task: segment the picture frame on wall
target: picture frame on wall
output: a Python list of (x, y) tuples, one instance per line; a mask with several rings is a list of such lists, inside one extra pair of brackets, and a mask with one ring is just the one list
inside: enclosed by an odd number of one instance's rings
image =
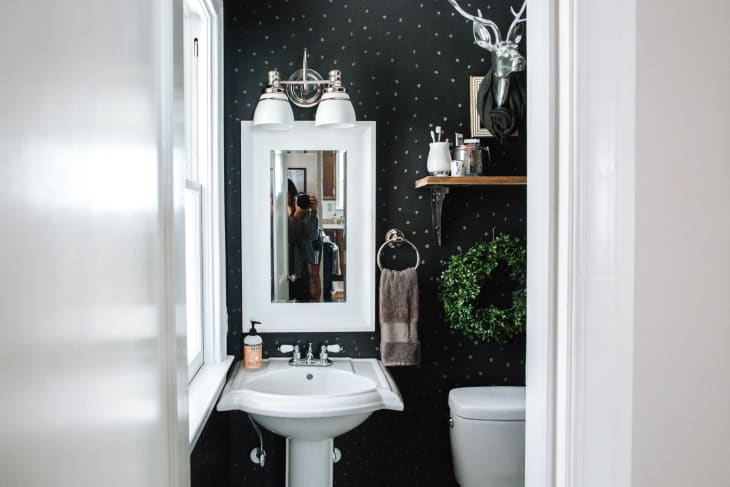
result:
[(471, 136), (472, 138), (485, 137), (492, 137), (494, 136), (483, 124), (477, 108), (477, 99), (480, 86), (485, 76), (470, 76), (470, 124)]
[(306, 175), (307, 171), (306, 168), (287, 168), (287, 176), (294, 184), (299, 192), (308, 193), (306, 185), (307, 179)]

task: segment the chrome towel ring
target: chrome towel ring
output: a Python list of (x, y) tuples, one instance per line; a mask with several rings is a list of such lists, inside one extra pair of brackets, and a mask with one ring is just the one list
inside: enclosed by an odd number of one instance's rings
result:
[(416, 270), (420, 263), (420, 255), (416, 246), (404, 236), (403, 232), (397, 229), (391, 229), (386, 233), (385, 240), (378, 250), (377, 255), (377, 263), (378, 267), (382, 272), (383, 268), (381, 261), (381, 255), (382, 251), (386, 245), (392, 248), (399, 246), (403, 243), (407, 243), (412, 247), (416, 254), (416, 263), (414, 267)]

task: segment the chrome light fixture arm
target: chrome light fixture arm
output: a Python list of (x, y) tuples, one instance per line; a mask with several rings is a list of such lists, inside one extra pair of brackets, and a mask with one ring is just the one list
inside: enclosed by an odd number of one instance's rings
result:
[[(300, 107), (306, 108), (314, 106), (318, 104), (322, 96), (323, 92), (331, 93), (336, 92), (346, 92), (346, 90), (342, 85), (342, 75), (340, 70), (331, 70), (328, 74), (328, 79), (324, 79), (317, 71), (308, 67), (307, 58), (307, 49), (304, 48), (302, 68), (292, 73), (288, 80), (281, 80), (278, 70), (274, 69), (268, 73), (269, 79), (269, 85), (266, 89), (267, 94), (271, 90), (279, 90), (276, 92), (285, 92), (282, 87), (286, 87), (286, 93), (290, 101), (294, 104)], [(314, 89), (310, 88), (314, 85)], [(298, 87), (301, 89), (294, 89)]]
[(264, 93), (283, 93), (284, 89), (281, 86), (282, 84), (278, 70), (273, 70), (268, 72), (268, 86), (265, 88)]

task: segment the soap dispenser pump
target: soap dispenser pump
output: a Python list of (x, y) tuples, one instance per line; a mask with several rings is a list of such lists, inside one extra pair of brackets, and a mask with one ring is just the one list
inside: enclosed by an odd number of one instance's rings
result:
[(243, 350), (244, 356), (243, 360), (245, 369), (259, 369), (262, 365), (262, 347), (263, 341), (261, 337), (258, 333), (255, 327), (256, 324), (261, 324), (261, 322), (251, 320), (251, 327), (247, 336), (245, 337)]

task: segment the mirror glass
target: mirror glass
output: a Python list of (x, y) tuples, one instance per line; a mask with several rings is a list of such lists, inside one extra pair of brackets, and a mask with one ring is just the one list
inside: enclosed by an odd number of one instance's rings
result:
[(272, 150), (270, 171), (271, 231), (270, 245), (271, 255), (271, 303), (341, 303), (347, 301), (346, 231), (347, 213), (347, 154), (345, 150)]

